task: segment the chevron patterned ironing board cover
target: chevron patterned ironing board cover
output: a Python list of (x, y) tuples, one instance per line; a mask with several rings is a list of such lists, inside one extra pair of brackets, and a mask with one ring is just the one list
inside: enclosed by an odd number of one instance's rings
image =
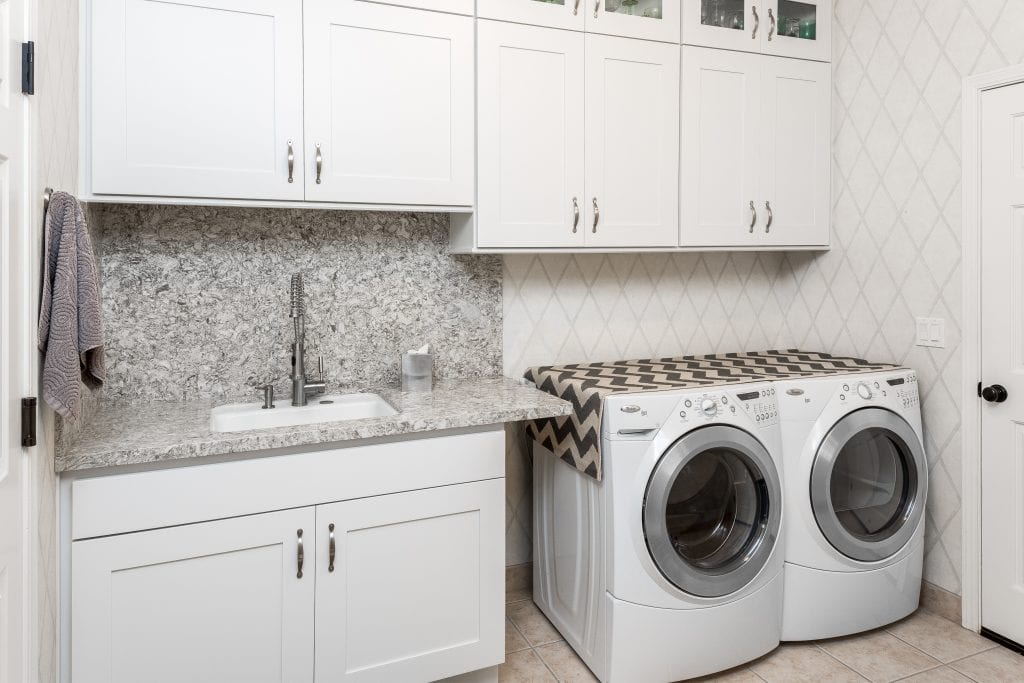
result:
[(571, 416), (532, 421), (527, 424), (528, 433), (535, 440), (581, 472), (598, 480), (602, 478), (600, 433), (604, 396), (621, 393), (639, 393), (835, 374), (876, 372), (899, 367), (891, 364), (873, 363), (864, 360), (821, 353), (787, 350), (720, 354), (644, 360), (608, 362), (531, 368), (524, 376), (540, 389), (573, 403), (574, 411)]

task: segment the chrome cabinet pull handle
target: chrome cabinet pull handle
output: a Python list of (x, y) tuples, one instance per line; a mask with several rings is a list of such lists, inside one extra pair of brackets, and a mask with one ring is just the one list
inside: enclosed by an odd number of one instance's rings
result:
[(336, 547), (335, 536), (334, 532), (336, 524), (332, 523), (329, 526), (329, 564), (328, 571), (333, 572), (335, 567)]
[(752, 215), (750, 226), (750, 233), (753, 234), (757, 221), (758, 216), (757, 211), (755, 204), (752, 199), (750, 202), (750, 208)]
[(593, 200), (594, 219), (592, 232), (597, 234), (597, 229), (599, 224), (600, 218), (600, 211), (598, 203), (596, 196)]
[(297, 579), (303, 579), (304, 550), (303, 543), (303, 530), (298, 528), (297, 533), (298, 542), (297, 551)]
[(321, 144), (317, 142), (316, 147), (315, 161), (316, 171), (316, 178), (315, 180), (316, 184), (321, 184), (321, 180), (323, 163), (323, 158)]
[(601, 0), (596, 0), (595, 4), (594, 13), (594, 17), (595, 19), (599, 18), (599, 16), (600, 4)]
[(776, 19), (773, 10), (769, 8), (768, 12), (771, 22), (768, 35), (768, 41), (771, 42), (776, 29)]
[(576, 16), (578, 15), (578, 11), (581, 0), (576, 0), (575, 3), (573, 11), (573, 15)]
[(580, 220), (580, 210), (579, 205), (578, 198), (574, 197), (573, 202), (574, 215), (573, 228), (572, 232), (575, 234), (578, 232), (578, 227)]
[(773, 224), (773, 211), (769, 201), (766, 201), (766, 208), (768, 212), (768, 218), (766, 226), (766, 234), (770, 233), (771, 228)]
[(752, 10), (754, 19), (754, 25), (752, 35), (752, 39), (756, 40), (759, 29), (760, 21), (759, 14), (756, 6), (752, 6)]
[(288, 152), (287, 158), (288, 176), (287, 183), (294, 183), (294, 178), (293, 172), (294, 170), (294, 159), (295, 161), (293, 145), (291, 140), (287, 140)]

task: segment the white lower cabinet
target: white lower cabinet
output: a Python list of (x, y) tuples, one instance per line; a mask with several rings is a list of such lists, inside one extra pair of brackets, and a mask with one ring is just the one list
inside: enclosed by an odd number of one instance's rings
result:
[(324, 505), (317, 509), (318, 546), (316, 620), (316, 679), (317, 683), (436, 680), (489, 666), (503, 658), (503, 545), (504, 507), (494, 504), (504, 496), (503, 480), (493, 480)]
[[(72, 481), (61, 504), (71, 506), (70, 546), (62, 557), (62, 575), (70, 578), (70, 620), (64, 622), (62, 639), (70, 666), (61, 674), (64, 683), (252, 683), (425, 682), (470, 674), (473, 680), (490, 680), (504, 657), (504, 432), (501, 428), (472, 433), (163, 470), (109, 475)], [(274, 506), (279, 510), (248, 514)]]
[[(179, 683), (186, 681), (269, 683), (313, 680), (314, 575), (310, 543), (315, 521), (314, 509), (306, 508), (75, 542), (72, 551), (72, 654), (74, 683)], [(305, 549), (300, 551), (299, 532)]]

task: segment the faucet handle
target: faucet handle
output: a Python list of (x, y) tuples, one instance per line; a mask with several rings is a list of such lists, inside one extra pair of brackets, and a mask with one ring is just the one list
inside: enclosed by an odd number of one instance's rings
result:
[(274, 405), (274, 388), (272, 384), (268, 384), (256, 389), (263, 393), (263, 404), (262, 409), (273, 409), (277, 406)]

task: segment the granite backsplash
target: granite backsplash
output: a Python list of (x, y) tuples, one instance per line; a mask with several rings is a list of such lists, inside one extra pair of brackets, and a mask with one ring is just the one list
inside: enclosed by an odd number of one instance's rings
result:
[(459, 378), (501, 375), (502, 365), (502, 265), (499, 257), (448, 255), (448, 215), (428, 214), (130, 205), (93, 205), (90, 209), (91, 228), (98, 235), (108, 374), (104, 397), (184, 401), (198, 398), (255, 400), (257, 386), (272, 382), (281, 396), (287, 396), (292, 327), (289, 315), (289, 280), (294, 271), (305, 274), (307, 355), (324, 355), (329, 390), (398, 381), (400, 352), (428, 343), (434, 348), (436, 377)]

